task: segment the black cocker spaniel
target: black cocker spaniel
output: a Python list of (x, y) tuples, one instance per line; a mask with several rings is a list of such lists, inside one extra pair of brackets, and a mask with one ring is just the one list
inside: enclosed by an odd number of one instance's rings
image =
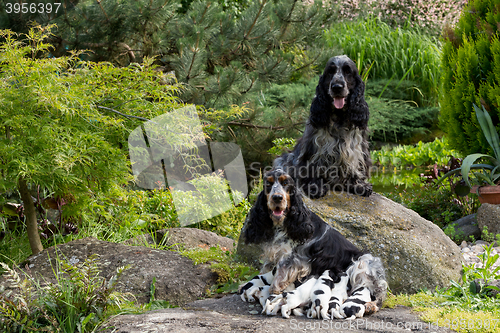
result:
[[(350, 290), (358, 292), (345, 302), (350, 307), (340, 309), (346, 318), (369, 312), (377, 311), (385, 297), (387, 288), (382, 260), (360, 250), (342, 235), (305, 206), (292, 178), (282, 169), (268, 171), (264, 176), (264, 189), (259, 195), (255, 204), (249, 213), (242, 232), (245, 244), (260, 243), (264, 250), (264, 264), (260, 275), (250, 282), (240, 287), (242, 298), (250, 300), (261, 290), (264, 285), (269, 285), (269, 293), (274, 299), (289, 287), (312, 276), (319, 276), (328, 270), (330, 275), (334, 277), (334, 282), (338, 282), (345, 273), (349, 274)], [(267, 308), (267, 313), (277, 314), (277, 307), (286, 304), (286, 293), (282, 294), (283, 303), (272, 302), (272, 309)], [(368, 299), (359, 301), (360, 287), (367, 290)]]
[(369, 196), (372, 192), (372, 186), (367, 181), (371, 164), (367, 136), (369, 113), (368, 106), (364, 98), (364, 84), (353, 61), (344, 55), (334, 57), (329, 60), (316, 88), (316, 95), (312, 102), (310, 113), (303, 136), (299, 140), (291, 153), (286, 153), (274, 160), (274, 167), (284, 169), (297, 181), (299, 186), (305, 194), (311, 198), (318, 198), (327, 194), (329, 190), (338, 191), (344, 191), (363, 196)]

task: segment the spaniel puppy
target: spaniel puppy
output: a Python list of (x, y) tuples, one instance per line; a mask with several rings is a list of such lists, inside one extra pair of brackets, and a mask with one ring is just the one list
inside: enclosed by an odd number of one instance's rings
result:
[[(317, 283), (318, 279), (310, 275), (306, 281), (299, 286), (293, 291), (286, 293), (283, 303), (281, 306), (281, 313), (284, 318), (289, 318), (291, 313), (293, 309), (303, 307), (308, 305), (311, 301), (310, 296), (312, 291), (314, 291), (314, 287)], [(272, 313), (267, 314), (277, 314), (277, 310)]]
[(363, 196), (369, 196), (372, 192), (372, 186), (367, 181), (371, 164), (367, 137), (369, 113), (368, 106), (364, 99), (364, 84), (353, 61), (344, 55), (331, 58), (327, 64), (316, 88), (316, 95), (313, 100), (303, 136), (298, 141), (292, 152), (283, 155), (274, 161), (274, 167), (284, 169), (297, 181), (299, 186), (305, 194), (311, 198), (318, 198), (327, 194), (329, 190), (344, 191)]
[(258, 275), (252, 278), (249, 282), (244, 285), (240, 286), (238, 293), (241, 297), (243, 301), (253, 302), (257, 299), (261, 299), (260, 298), (265, 286), (266, 288), (265, 292), (269, 295), (269, 287), (271, 282), (273, 281), (276, 270), (276, 268), (264, 274)]
[[(275, 268), (273, 280), (270, 284), (270, 295), (280, 295), (288, 286), (309, 276), (318, 276), (329, 270), (334, 281), (352, 266), (358, 267), (351, 272), (364, 272), (356, 274), (356, 279), (351, 279), (353, 290), (362, 285), (368, 287), (377, 302), (381, 304), (386, 294), (387, 284), (385, 280), (384, 270), (380, 259), (369, 256), (374, 260), (365, 260), (361, 266), (356, 265), (358, 260), (366, 255), (350, 242), (342, 235), (305, 206), (292, 178), (281, 169), (270, 171), (264, 175), (264, 189), (259, 195), (255, 204), (249, 213), (242, 231), (245, 243), (252, 243), (261, 244), (264, 250), (264, 265), (260, 274), (266, 274)], [(240, 290), (248, 290), (246, 283)]]
[(330, 296), (328, 311), (329, 319), (337, 318), (338, 319), (345, 318), (340, 313), (341, 306), (348, 297), (348, 285), (349, 279), (348, 275), (345, 273), (340, 276), (339, 282), (335, 283), (331, 293), (331, 298)]
[[(384, 276), (379, 274), (383, 273), (374, 268), (381, 264), (380, 258), (374, 257), (370, 254), (364, 254), (348, 269), (347, 273), (349, 277), (349, 282), (353, 287), (347, 299), (342, 305), (340, 309), (341, 316), (347, 319), (354, 319), (378, 311), (382, 304), (382, 302), (374, 296), (382, 292), (386, 294), (387, 284)], [(383, 283), (380, 282), (383, 277), (384, 279)]]
[(329, 303), (331, 296), (332, 289), (334, 285), (334, 279), (332, 279), (337, 277), (332, 275), (328, 269), (320, 276), (313, 289), (310, 298), (312, 305), (310, 309), (308, 310), (307, 315), (308, 318), (312, 318), (329, 319), (328, 311), (329, 309)]

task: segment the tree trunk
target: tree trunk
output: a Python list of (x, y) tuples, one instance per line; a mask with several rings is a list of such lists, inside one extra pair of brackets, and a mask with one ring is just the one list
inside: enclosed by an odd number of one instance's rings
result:
[(37, 254), (43, 250), (38, 230), (37, 220), (36, 213), (36, 209), (32, 198), (26, 182), (21, 176), (18, 181), (19, 190), (24, 207), (24, 213), (27, 226), (28, 237), (31, 248), (33, 255)]

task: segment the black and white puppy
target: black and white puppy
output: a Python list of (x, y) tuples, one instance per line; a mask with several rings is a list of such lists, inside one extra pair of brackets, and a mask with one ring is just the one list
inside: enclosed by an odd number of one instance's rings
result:
[(349, 277), (346, 272), (340, 276), (339, 282), (335, 283), (331, 292), (331, 296), (329, 302), (328, 312), (329, 318), (327, 319), (334, 319), (332, 318), (341, 319), (345, 317), (340, 314), (341, 307), (344, 302), (348, 297), (348, 291)]
[(347, 273), (349, 277), (349, 283), (353, 286), (348, 298), (341, 306), (340, 311), (340, 315), (347, 319), (351, 319), (363, 317), (364, 315), (373, 313), (378, 311), (382, 304), (376, 295), (382, 292), (386, 294), (387, 286), (384, 275), (384, 280), (381, 280), (382, 276), (380, 276), (381, 272), (374, 268), (381, 264), (380, 258), (374, 257), (370, 254), (364, 254), (348, 269)]
[[(289, 318), (291, 311), (296, 308), (305, 306), (312, 302), (310, 297), (318, 280), (316, 277), (311, 276), (293, 291), (287, 292), (284, 296), (284, 300), (281, 305), (281, 313), (284, 318)], [(273, 311), (267, 314), (276, 314), (278, 311)]]
[(319, 278), (314, 287), (310, 296), (311, 302), (311, 307), (307, 313), (307, 317), (310, 318), (329, 319), (328, 311), (329, 307), (329, 303), (331, 296), (332, 289), (334, 285), (334, 278), (338, 277), (332, 274), (331, 274), (330, 270), (326, 270)]

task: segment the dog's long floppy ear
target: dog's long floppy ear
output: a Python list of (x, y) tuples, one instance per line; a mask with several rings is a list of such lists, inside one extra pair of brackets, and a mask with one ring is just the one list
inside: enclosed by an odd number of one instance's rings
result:
[(248, 243), (259, 243), (271, 240), (274, 236), (273, 231), (273, 223), (271, 219), (270, 214), (267, 207), (267, 197), (263, 190), (259, 195), (254, 205), (249, 213), (249, 216), (246, 222), (246, 229), (244, 230), (245, 242)]
[(310, 210), (307, 208), (302, 200), (301, 194), (294, 186), (293, 190), (290, 190), (290, 211), (284, 222), (284, 226), (286, 230), (287, 235), (292, 239), (300, 242), (304, 242), (312, 236), (313, 232), (313, 225), (310, 218), (311, 214)]
[(365, 85), (360, 75), (356, 72), (355, 79), (355, 87), (350, 91), (349, 104), (349, 109), (347, 114), (348, 120), (352, 123), (357, 127), (362, 129), (366, 129), (368, 124), (369, 114), (369, 109), (367, 104), (364, 98)]
[(310, 111), (309, 122), (315, 127), (322, 127), (329, 123), (329, 119), (332, 109), (332, 103), (333, 101), (331, 97), (327, 92), (328, 87), (327, 86), (328, 83), (325, 83), (325, 75), (321, 75), (316, 90), (316, 95), (313, 100), (311, 106)]

